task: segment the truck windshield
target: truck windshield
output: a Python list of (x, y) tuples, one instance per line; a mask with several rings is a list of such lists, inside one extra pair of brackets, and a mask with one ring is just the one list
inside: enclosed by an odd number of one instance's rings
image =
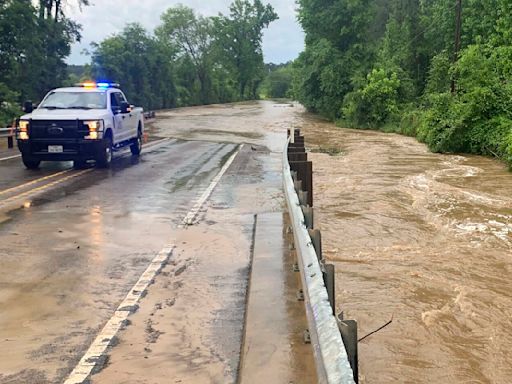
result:
[(52, 109), (106, 109), (106, 92), (51, 92), (40, 105), (39, 108)]

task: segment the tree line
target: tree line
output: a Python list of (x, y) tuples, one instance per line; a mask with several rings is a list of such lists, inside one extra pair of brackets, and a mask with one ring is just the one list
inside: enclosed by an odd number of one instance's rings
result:
[(151, 34), (138, 24), (130, 24), (119, 34), (93, 46), (91, 70), (94, 78), (115, 79), (121, 83), (130, 100), (149, 109), (228, 102), (256, 98), (258, 89), (265, 76), (262, 49), (262, 31), (278, 17), (270, 5), (265, 5), (259, 0), (235, 0), (229, 8), (229, 15), (206, 17), (198, 14), (191, 8), (181, 5), (169, 8), (161, 17), (161, 23)]
[[(30, 99), (38, 102), (50, 89), (65, 85), (73, 85), (76, 81), (93, 79), (119, 82), (127, 96), (133, 103), (149, 109), (228, 102), (257, 98), (259, 88), (266, 75), (262, 50), (262, 32), (278, 17), (272, 6), (263, 4), (261, 0), (233, 0), (227, 15), (220, 14), (212, 17), (205, 17), (182, 5), (171, 7), (161, 15), (161, 23), (152, 32), (137, 23), (127, 24), (123, 31), (91, 46), (91, 64), (86, 66), (84, 73), (79, 74), (73, 66), (69, 72), (65, 60), (69, 56), (72, 43), (81, 40), (81, 26), (65, 15), (62, 0), (6, 0), (0, 3), (0, 125), (6, 124), (14, 117), (21, 113), (20, 106), (23, 100)], [(79, 6), (89, 6), (89, 0), (77, 0)]]
[[(512, 13), (512, 2), (505, 0), (424, 1), (418, 0), (298, 0), (300, 22), (306, 34), (306, 47), (294, 64), (293, 93), (306, 107), (344, 125), (362, 128), (376, 128), (415, 136), (436, 152), (461, 152), (493, 155), (512, 163)], [(460, 39), (456, 39), (458, 14), (461, 20)]]
[[(29, 0), (5, 0), (0, 2), (0, 125), (4, 125), (21, 112), (19, 105), (22, 100), (30, 99), (37, 100), (50, 89), (62, 83), (67, 78), (65, 58), (70, 54), (71, 44), (80, 39), (80, 26), (65, 15), (62, 0), (41, 0), (37, 2)], [(78, 6), (88, 6), (88, 0), (78, 0)]]

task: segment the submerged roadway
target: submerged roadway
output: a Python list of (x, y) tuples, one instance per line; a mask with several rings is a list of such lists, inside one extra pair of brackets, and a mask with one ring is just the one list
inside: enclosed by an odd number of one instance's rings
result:
[[(93, 383), (234, 382), (238, 371), (255, 215), (264, 212), (281, 212), (283, 208), (281, 185), (281, 153), (287, 129), (293, 125), (292, 106), (263, 102), (181, 109), (162, 113), (148, 125), (150, 138), (140, 158), (133, 158), (128, 151), (117, 153), (110, 169), (73, 169), (71, 163), (43, 163), (39, 171), (26, 171), (14, 150), (0, 149), (0, 383), (71, 383), (91, 370)], [(98, 373), (98, 362), (85, 358), (101, 349), (104, 342), (118, 351), (101, 362), (106, 368)], [(150, 294), (145, 289), (152, 283)]]

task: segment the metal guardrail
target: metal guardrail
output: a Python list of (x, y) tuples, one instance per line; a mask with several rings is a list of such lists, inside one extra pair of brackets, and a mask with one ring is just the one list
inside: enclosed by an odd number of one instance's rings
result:
[[(334, 266), (326, 265), (321, 255), (321, 244), (319, 231), (313, 232), (312, 185), (312, 167), (311, 162), (307, 162), (303, 138), (298, 131), (294, 130), (289, 137), (283, 155), (283, 178), (285, 194), (289, 212), (296, 253), (302, 284), (304, 301), (308, 323), (310, 340), (313, 348), (319, 384), (354, 384), (358, 382), (357, 355), (357, 326), (353, 320), (345, 322), (335, 317), (334, 288)], [(306, 192), (301, 191), (304, 183), (306, 187)], [(302, 173), (302, 180), (299, 180), (299, 173)], [(292, 171), (290, 162), (296, 170)], [(289, 162), (289, 158), (296, 160)]]
[(0, 138), (7, 138), (8, 148), (13, 148), (14, 146), (15, 129), (13, 128), (0, 128)]
[(144, 112), (143, 115), (145, 119), (151, 119), (156, 117), (156, 116), (154, 111), (146, 111), (148, 112)]

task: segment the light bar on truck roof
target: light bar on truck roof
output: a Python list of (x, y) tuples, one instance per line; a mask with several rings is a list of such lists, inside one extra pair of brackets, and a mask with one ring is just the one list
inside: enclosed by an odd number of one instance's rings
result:
[(83, 82), (85, 83), (80, 83), (76, 84), (77, 87), (88, 88), (100, 88), (104, 89), (109, 88), (118, 88), (121, 86), (117, 83), (103, 82)]

